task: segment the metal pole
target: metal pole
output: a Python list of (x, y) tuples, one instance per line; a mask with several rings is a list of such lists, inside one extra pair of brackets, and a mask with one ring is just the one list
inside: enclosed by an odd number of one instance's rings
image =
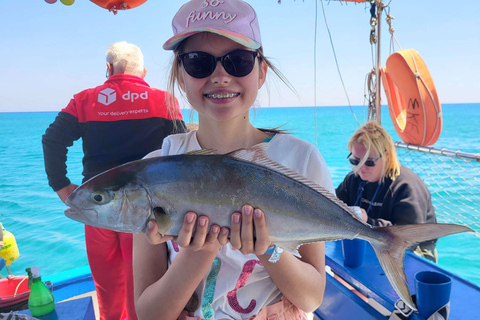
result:
[(430, 147), (425, 147), (407, 144), (400, 142), (394, 142), (394, 146), (397, 148), (404, 148), (408, 150), (412, 150), (426, 153), (435, 154), (439, 154), (443, 156), (454, 157), (458, 158), (474, 160), (475, 161), (480, 162), (480, 154), (465, 153), (465, 152), (449, 150), (447, 149), (441, 149)]
[(377, 2), (376, 6), (377, 6), (377, 45), (377, 59), (376, 76), (376, 97), (375, 102), (376, 108), (377, 120), (378, 124), (381, 124), (381, 81), (380, 77), (381, 59), (381, 16), (383, 9), (383, 5), (382, 0), (376, 0)]

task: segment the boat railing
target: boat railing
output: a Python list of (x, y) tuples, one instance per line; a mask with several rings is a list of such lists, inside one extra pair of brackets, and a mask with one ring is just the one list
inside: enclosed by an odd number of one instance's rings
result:
[(435, 208), (438, 221), (444, 223), (454, 223), (466, 225), (474, 229), (476, 235), (480, 237), (480, 154), (470, 153), (430, 147), (423, 147), (394, 142), (398, 157), (401, 163), (412, 170), (422, 178), (432, 195), (432, 201)]
[(425, 147), (412, 145), (399, 142), (395, 142), (394, 144), (396, 148), (403, 148), (411, 150), (433, 154), (439, 154), (443, 156), (460, 158), (472, 160), (480, 162), (480, 153), (476, 153), (476, 154), (459, 151), (448, 150), (444, 148), (440, 149), (431, 147)]

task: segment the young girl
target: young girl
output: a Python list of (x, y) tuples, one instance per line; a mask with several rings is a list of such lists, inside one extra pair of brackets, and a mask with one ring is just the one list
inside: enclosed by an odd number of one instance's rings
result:
[[(224, 212), (231, 216), (231, 227), (213, 225), (209, 228), (208, 217), (186, 212), (183, 226), (175, 240), (170, 236), (161, 237), (155, 221), (149, 222), (146, 235), (134, 234), (134, 273), (136, 308), (139, 319), (272, 319), (306, 319), (306, 313), (314, 311), (322, 302), (326, 279), (323, 242), (299, 246), (300, 259), (285, 250), (276, 263), (269, 262), (273, 244), (269, 239), (265, 216), (260, 209), (245, 205), (240, 212)], [(163, 45), (166, 50), (174, 50), (174, 61), (171, 73), (171, 83), (176, 82), (199, 116), (199, 130), (167, 137), (161, 150), (151, 153), (148, 157), (181, 154), (194, 150), (212, 149), (221, 155), (242, 148), (247, 148), (268, 141), (267, 154), (271, 159), (291, 169), (333, 192), (334, 188), (324, 160), (315, 146), (287, 134), (256, 129), (249, 121), (249, 110), (256, 100), (257, 93), (265, 81), (267, 69), (272, 67), (263, 54), (256, 12), (242, 0), (192, 0), (182, 6), (173, 19), (174, 36)]]

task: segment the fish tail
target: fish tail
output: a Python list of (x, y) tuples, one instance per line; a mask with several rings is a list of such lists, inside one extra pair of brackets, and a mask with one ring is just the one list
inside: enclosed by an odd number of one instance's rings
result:
[(417, 310), (408, 289), (406, 276), (404, 270), (404, 258), (406, 250), (414, 245), (422, 242), (439, 238), (444, 236), (473, 230), (468, 227), (454, 224), (416, 224), (414, 225), (399, 225), (384, 227), (374, 227), (375, 231), (378, 231), (386, 236), (387, 242), (383, 236), (380, 241), (372, 241), (371, 244), (386, 275), (395, 290), (401, 299), (412, 309)]

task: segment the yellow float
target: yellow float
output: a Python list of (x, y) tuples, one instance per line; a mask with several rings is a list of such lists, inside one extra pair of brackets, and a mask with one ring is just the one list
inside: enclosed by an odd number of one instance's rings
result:
[(5, 229), (0, 222), (0, 228), (2, 229), (2, 233), (0, 237), (0, 246), (1, 244), (0, 257), (4, 257), (7, 267), (11, 265), (19, 256), (19, 251), (14, 235), (10, 232)]

